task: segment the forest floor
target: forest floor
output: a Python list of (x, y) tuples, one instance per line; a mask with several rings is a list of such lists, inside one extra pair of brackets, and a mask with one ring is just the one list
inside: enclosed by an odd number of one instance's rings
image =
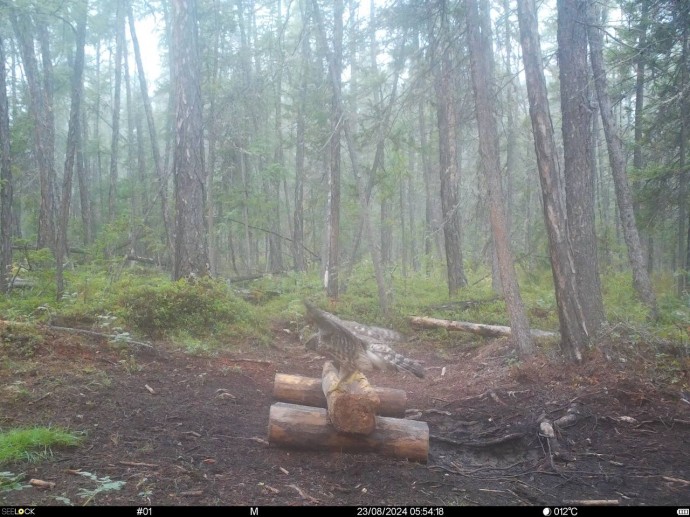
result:
[[(438, 347), (419, 339), (404, 346), (407, 355), (424, 361), (428, 376), (422, 380), (409, 376), (377, 372), (369, 376), (371, 384), (406, 389), (409, 408), (418, 409), (432, 434), (427, 465), (377, 455), (287, 450), (267, 444), (268, 418), (275, 372), (319, 377), (324, 359), (308, 354), (293, 332), (276, 325), (274, 347), (246, 347), (214, 356), (191, 356), (160, 342), (151, 349), (110, 343), (94, 338), (47, 330), (29, 358), (0, 347), (0, 429), (36, 425), (61, 426), (84, 434), (80, 446), (54, 449), (46, 461), (5, 464), (0, 469), (21, 476), (25, 489), (0, 492), (0, 503), (7, 505), (414, 505), (554, 505), (606, 500), (622, 505), (690, 505), (690, 412), (687, 346), (676, 360), (683, 364), (685, 379), (664, 379), (664, 371), (642, 352), (644, 347), (621, 338), (603, 352), (594, 352), (579, 366), (539, 357), (518, 363), (505, 340), (485, 340), (478, 346)], [(572, 426), (557, 430), (562, 455), (554, 459), (538, 427), (543, 416), (554, 422), (572, 407), (580, 416)], [(55, 484), (48, 490), (26, 485), (31, 478)]]

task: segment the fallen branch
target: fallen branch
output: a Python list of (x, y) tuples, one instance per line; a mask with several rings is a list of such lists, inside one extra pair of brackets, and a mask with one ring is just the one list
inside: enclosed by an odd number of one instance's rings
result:
[(52, 395), (52, 392), (49, 392), (32, 401), (29, 401), (28, 404), (31, 405), (36, 403)]
[(154, 346), (149, 343), (137, 341), (127, 337), (125, 335), (109, 334), (102, 333), (89, 330), (51, 325), (39, 325), (31, 323), (5, 320), (0, 320), (0, 325), (14, 325), (20, 327), (30, 327), (40, 329), (47, 329), (55, 331), (65, 332), (85, 335), (109, 339), (109, 340), (125, 342), (131, 344), (151, 348)]
[[(511, 328), (507, 326), (497, 325), (491, 325), (467, 322), (447, 320), (428, 317), (412, 316), (408, 319), (413, 326), (421, 328), (444, 328), (448, 330), (454, 330), (468, 332), (487, 337), (507, 337), (511, 336)], [(557, 333), (536, 329), (531, 329), (532, 338), (550, 339), (560, 337)]]
[(151, 348), (153, 348), (152, 344), (138, 341), (118, 335), (107, 334), (84, 329), (80, 329), (50, 325), (47, 325), (49, 329), (58, 331), (74, 333), (86, 335), (120, 341), (135, 345)]
[(320, 502), (319, 500), (313, 497), (308, 494), (303, 490), (296, 485), (294, 484), (286, 485), (291, 488), (292, 488), (297, 491), (302, 498), (316, 504)]
[(255, 359), (243, 358), (230, 358), (226, 360), (229, 362), (233, 362), (237, 363), (240, 362), (253, 363), (270, 366), (274, 363), (272, 361)]
[(438, 441), (452, 445), (464, 447), (481, 448), (491, 447), (499, 445), (522, 438), (524, 434), (518, 433), (510, 433), (510, 434), (489, 440), (479, 441), (461, 441), (437, 435), (430, 435), (430, 438)]
[(151, 387), (147, 384), (145, 384), (144, 387), (153, 395), (157, 394), (156, 393), (156, 391)]
[(179, 496), (188, 497), (198, 497), (203, 496), (203, 490), (189, 490), (191, 491), (186, 491), (180, 492)]
[(665, 476), (662, 476), (662, 479), (666, 481), (679, 483), (684, 485), (686, 486), (690, 486), (690, 481), (688, 481), (683, 479)]
[(120, 465), (136, 467), (142, 467), (159, 468), (159, 465), (155, 464), (144, 463), (140, 462), (120, 461), (119, 463)]
[(50, 482), (38, 479), (33, 479), (33, 478), (29, 480), (29, 484), (34, 487), (36, 488), (45, 490), (46, 489), (52, 489), (56, 486), (56, 482)]

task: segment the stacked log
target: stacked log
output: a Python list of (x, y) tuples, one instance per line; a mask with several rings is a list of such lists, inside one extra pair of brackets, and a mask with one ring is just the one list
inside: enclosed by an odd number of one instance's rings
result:
[(405, 414), (406, 393), (401, 390), (372, 387), (360, 372), (342, 381), (331, 361), (324, 365), (321, 379), (313, 379), (292, 375), (276, 374), (274, 386), (274, 397), (280, 401), (270, 407), (268, 437), (271, 445), (305, 449), (350, 452), (375, 452), (394, 457), (405, 458), (413, 461), (426, 462), (428, 454), (429, 431), (426, 422), (396, 418)]
[[(322, 379), (312, 378), (289, 374), (278, 373), (275, 375), (273, 396), (277, 401), (323, 408), (327, 408), (327, 400), (322, 388)], [(380, 387), (373, 387), (375, 392), (379, 399), (380, 403), (378, 408), (377, 415), (381, 416), (401, 418), (405, 416), (405, 411), (407, 407), (407, 393), (403, 390)]]

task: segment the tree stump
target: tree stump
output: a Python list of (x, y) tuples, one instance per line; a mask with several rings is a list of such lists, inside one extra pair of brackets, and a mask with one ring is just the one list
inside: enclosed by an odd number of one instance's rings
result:
[(330, 422), (327, 409), (277, 402), (270, 407), (268, 436), (270, 445), (290, 447), (302, 449), (350, 452), (375, 452), (388, 456), (426, 463), (428, 456), (429, 432), (426, 422), (385, 417), (375, 417), (375, 429), (370, 435), (357, 435), (338, 432)]
[[(327, 408), (327, 401), (322, 388), (322, 379), (312, 378), (288, 374), (276, 373), (275, 378), (273, 396), (277, 401), (316, 407)], [(390, 417), (404, 417), (407, 404), (407, 396), (406, 391), (392, 388), (372, 387), (379, 398), (380, 404), (376, 415)]]
[(339, 373), (331, 361), (324, 363), (322, 378), (322, 389), (327, 401), (328, 416), (335, 429), (339, 432), (366, 435), (370, 434), (375, 430), (376, 424), (375, 416), (380, 404), (379, 397), (363, 375), (359, 372), (347, 379), (340, 379)]

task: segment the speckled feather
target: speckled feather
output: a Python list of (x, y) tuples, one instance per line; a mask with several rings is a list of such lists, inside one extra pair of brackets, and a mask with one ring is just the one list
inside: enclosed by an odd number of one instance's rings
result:
[(421, 378), (424, 378), (424, 370), (421, 364), (394, 351), (387, 343), (394, 342), (401, 342), (405, 340), (404, 336), (392, 330), (376, 327), (370, 327), (351, 321), (343, 320), (332, 314), (322, 310), (305, 301), (308, 319), (317, 326), (319, 332), (306, 343), (307, 348), (327, 356), (338, 362), (341, 369), (349, 372), (374, 369), (404, 371)]

